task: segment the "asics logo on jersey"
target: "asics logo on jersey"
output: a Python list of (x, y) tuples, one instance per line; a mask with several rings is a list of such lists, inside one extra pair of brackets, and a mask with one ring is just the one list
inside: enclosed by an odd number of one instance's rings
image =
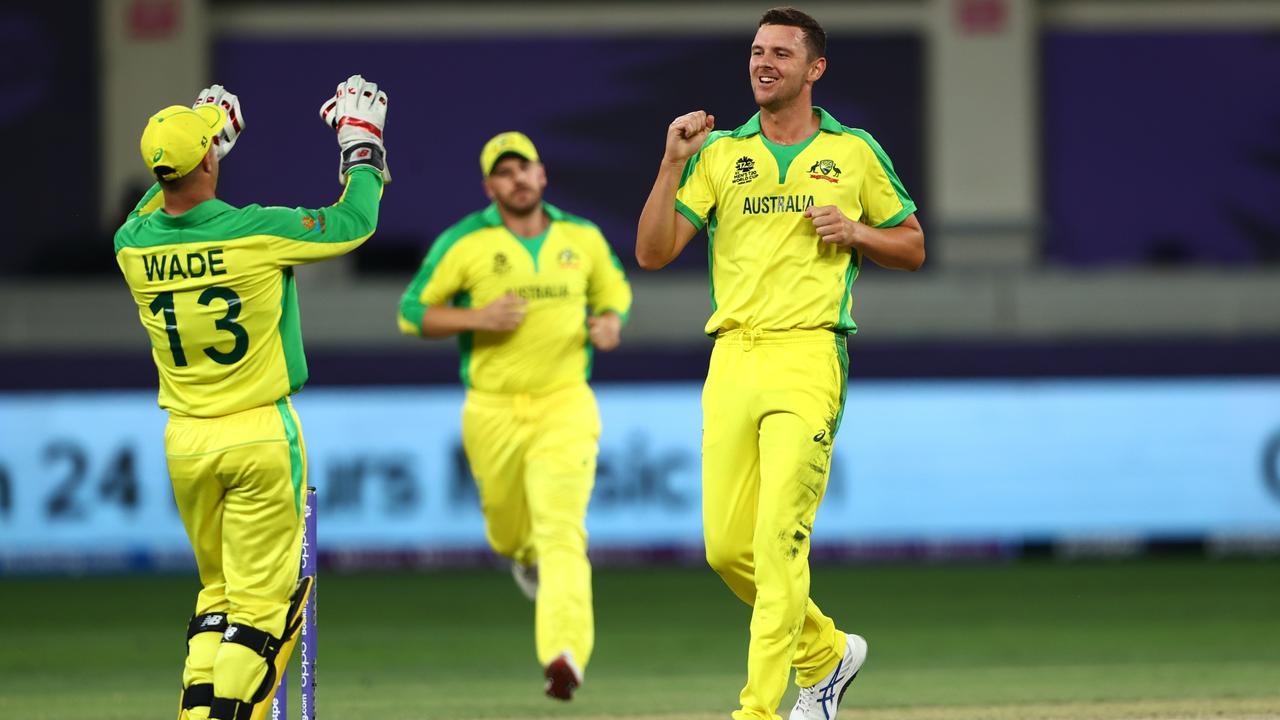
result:
[(826, 429), (820, 431), (816, 434), (812, 438), (814, 442), (821, 442), (825, 439), (826, 435)]
[(743, 156), (736, 161), (735, 166), (735, 173), (732, 179), (733, 184), (745, 184), (757, 178), (758, 174), (754, 167), (755, 163), (754, 159), (748, 156)]

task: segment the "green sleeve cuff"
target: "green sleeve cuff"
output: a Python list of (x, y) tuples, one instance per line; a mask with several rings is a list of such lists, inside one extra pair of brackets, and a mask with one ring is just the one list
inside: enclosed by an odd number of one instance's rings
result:
[(894, 227), (900, 224), (917, 209), (914, 202), (908, 202), (900, 211), (888, 219), (874, 226), (877, 228), (889, 228)]
[(620, 319), (621, 325), (625, 327), (628, 323), (630, 314), (629, 309), (624, 311), (611, 307), (607, 307), (598, 310), (595, 314), (598, 316), (610, 312), (616, 313)]
[(690, 208), (678, 199), (675, 202), (676, 210), (693, 224), (696, 230), (702, 230), (706, 223)]
[(423, 304), (409, 301), (405, 301), (401, 305), (399, 312), (399, 325), (402, 333), (419, 336), (423, 336), (422, 323), (427, 306)]
[(354, 166), (346, 172), (348, 179), (358, 176), (359, 173), (369, 173), (375, 176), (379, 185), (384, 184), (384, 179), (382, 173), (376, 168), (372, 166), (363, 164)]

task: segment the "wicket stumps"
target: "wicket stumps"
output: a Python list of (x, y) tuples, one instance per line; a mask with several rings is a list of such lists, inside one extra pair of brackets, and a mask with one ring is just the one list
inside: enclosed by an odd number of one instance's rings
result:
[[(300, 720), (315, 720), (315, 681), (317, 650), (316, 602), (318, 590), (316, 528), (317, 522), (316, 489), (308, 486), (304, 514), (305, 529), (301, 551), (300, 576), (314, 578), (312, 590), (303, 612), (303, 622), (298, 643), (300, 650), (300, 683), (301, 697)], [(274, 720), (288, 720), (288, 675), (287, 671), (282, 674), (278, 689), (272, 702), (270, 718)]]

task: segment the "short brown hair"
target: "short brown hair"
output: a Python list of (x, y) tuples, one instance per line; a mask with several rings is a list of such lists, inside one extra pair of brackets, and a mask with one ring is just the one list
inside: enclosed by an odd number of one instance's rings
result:
[(811, 16), (793, 7), (775, 7), (766, 11), (760, 19), (758, 26), (771, 25), (798, 27), (804, 31), (806, 45), (812, 59), (824, 57), (826, 52), (826, 33), (820, 24)]

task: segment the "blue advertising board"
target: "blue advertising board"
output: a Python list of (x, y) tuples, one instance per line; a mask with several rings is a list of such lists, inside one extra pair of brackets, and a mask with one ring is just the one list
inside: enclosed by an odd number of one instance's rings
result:
[[(831, 481), (814, 530), (814, 548), (901, 542), (1000, 542), (1101, 538), (1280, 537), (1280, 380), (1067, 381), (890, 381), (853, 383), (837, 443)], [(162, 442), (165, 417), (149, 391), (75, 393), (15, 393), (0, 396), (0, 571), (60, 567), (146, 567), (191, 561), (166, 474)], [(484, 533), (475, 491), (460, 445), (460, 389), (308, 389), (295, 399), (308, 449), (310, 482), (319, 489), (322, 551), (337, 553), (484, 551)], [(593, 549), (700, 548), (700, 387), (683, 383), (603, 385), (597, 388), (604, 427), (598, 476), (587, 521)]]

